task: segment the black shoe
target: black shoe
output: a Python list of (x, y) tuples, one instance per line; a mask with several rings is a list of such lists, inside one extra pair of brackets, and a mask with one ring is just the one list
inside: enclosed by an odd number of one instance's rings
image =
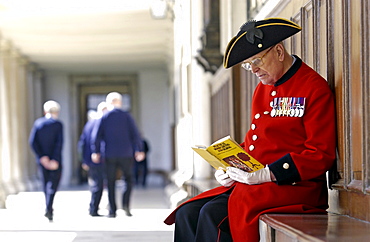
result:
[(90, 216), (95, 217), (100, 217), (101, 215), (97, 212), (90, 212)]
[(115, 218), (116, 217), (116, 213), (109, 213), (108, 216), (110, 218)]
[(125, 210), (126, 216), (127, 216), (131, 217), (132, 215), (129, 210)]
[(133, 215), (130, 213), (130, 209), (127, 207), (123, 207), (123, 209), (125, 212), (126, 216), (132, 217), (131, 216)]
[(47, 218), (48, 218), (48, 219), (50, 222), (53, 221), (53, 213), (51, 211), (47, 211), (44, 216)]

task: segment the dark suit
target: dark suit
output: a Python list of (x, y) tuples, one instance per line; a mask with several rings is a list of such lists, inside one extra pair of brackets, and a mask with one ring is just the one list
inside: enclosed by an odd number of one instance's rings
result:
[[(63, 126), (61, 122), (57, 120), (51, 118), (41, 117), (35, 121), (32, 129), (30, 134), (29, 141), (31, 147), (35, 153), (40, 170), (43, 177), (43, 186), (44, 192), (46, 199), (46, 212), (53, 213), (53, 205), (54, 197), (57, 191), (61, 176), (62, 168), (62, 154), (61, 156), (63, 141)], [(43, 167), (40, 162), (40, 158), (44, 156), (48, 156), (52, 160), (59, 162), (59, 166), (57, 170), (48, 170)]]
[(122, 205), (125, 210), (129, 208), (129, 203), (132, 187), (132, 168), (134, 160), (134, 155), (135, 151), (142, 151), (142, 140), (140, 134), (132, 116), (127, 112), (116, 108), (103, 115), (98, 124), (94, 129), (92, 139), (92, 144), (91, 148), (93, 153), (101, 153), (101, 142), (104, 141), (105, 145), (105, 152), (106, 170), (108, 185), (108, 195), (110, 207), (110, 214), (115, 216), (117, 207), (115, 201), (115, 185), (117, 168), (120, 168), (123, 174), (125, 183), (126, 184), (122, 199)]
[(94, 126), (98, 123), (98, 119), (92, 119), (86, 123), (84, 127), (78, 143), (79, 151), (82, 156), (82, 162), (89, 167), (88, 173), (89, 179), (89, 183), (91, 194), (91, 198), (89, 208), (90, 215), (97, 215), (103, 191), (104, 172), (103, 167), (103, 157), (100, 163), (96, 163), (92, 162), (91, 157), (91, 137)]

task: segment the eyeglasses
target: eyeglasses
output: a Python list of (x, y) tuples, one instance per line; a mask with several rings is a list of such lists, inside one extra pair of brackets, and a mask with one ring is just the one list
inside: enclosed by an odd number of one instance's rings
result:
[(268, 51), (267, 51), (260, 57), (258, 57), (254, 59), (249, 62), (243, 62), (241, 65), (241, 67), (248, 71), (251, 71), (252, 69), (252, 65), (254, 65), (256, 67), (261, 67), (264, 63), (262, 59), (266, 56), (266, 54), (275, 46), (271, 46), (273, 47), (270, 47)]

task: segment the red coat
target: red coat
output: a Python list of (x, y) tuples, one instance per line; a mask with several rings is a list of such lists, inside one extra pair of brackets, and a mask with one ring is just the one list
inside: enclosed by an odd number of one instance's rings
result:
[[(258, 222), (259, 215), (266, 213), (325, 213), (328, 206), (328, 200), (325, 172), (331, 168), (335, 159), (336, 137), (334, 97), (326, 81), (297, 57), (296, 61), (292, 67), (274, 86), (259, 84), (256, 88), (253, 96), (251, 128), (246, 135), (242, 146), (255, 158), (263, 164), (267, 164), (276, 177), (277, 182), (269, 182), (258, 185), (248, 185), (236, 182), (231, 188), (218, 187), (198, 195), (187, 202), (205, 197), (215, 196), (231, 189), (228, 206), (230, 228), (234, 242), (259, 241)], [(170, 224), (175, 222), (175, 210), (164, 222)]]

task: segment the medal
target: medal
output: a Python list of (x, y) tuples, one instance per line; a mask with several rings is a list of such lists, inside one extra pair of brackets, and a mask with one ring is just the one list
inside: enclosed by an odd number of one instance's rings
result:
[(302, 117), (304, 115), (305, 103), (305, 98), (299, 98), (300, 100), (299, 99), (300, 104), (299, 113), (298, 117)]
[(291, 96), (290, 105), (289, 109), (290, 108), (289, 116), (292, 117), (294, 116), (294, 107), (296, 102), (296, 98), (292, 97)]
[(275, 117), (277, 114), (277, 100), (279, 99), (275, 98), (274, 97), (273, 101), (270, 102), (270, 106), (272, 107), (271, 114), (270, 112), (271, 117)]
[(279, 117), (283, 116), (288, 117), (303, 117), (305, 109), (305, 99), (307, 98), (301, 97), (275, 97), (270, 103), (271, 109), (272, 107), (270, 114), (271, 117)]
[(272, 116), (270, 117), (275, 117), (276, 113), (276, 109), (273, 108), (271, 111), (270, 115)]

